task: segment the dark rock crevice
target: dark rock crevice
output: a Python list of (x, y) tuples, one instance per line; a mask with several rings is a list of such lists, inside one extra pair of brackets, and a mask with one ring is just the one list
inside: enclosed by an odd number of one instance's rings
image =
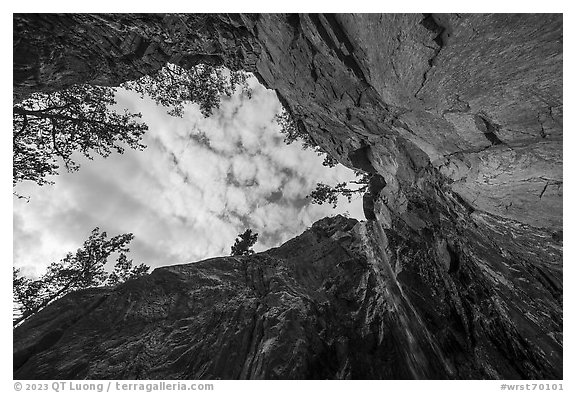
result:
[(421, 20), (420, 24), (434, 35), (432, 40), (435, 44), (435, 47), (426, 46), (434, 51), (432, 55), (428, 60), (428, 67), (425, 71), (422, 77), (422, 81), (420, 86), (414, 95), (417, 99), (420, 92), (424, 87), (428, 79), (428, 75), (429, 73), (435, 65), (436, 60), (443, 48), (445, 44), (442, 35), (446, 29), (438, 24), (434, 18), (433, 14), (424, 14), (424, 18)]
[(366, 145), (349, 153), (348, 158), (352, 164), (354, 168), (361, 170), (365, 172), (374, 174), (378, 172), (376, 170), (371, 162), (369, 157), (370, 151), (370, 145)]
[(481, 123), (480, 128), (486, 138), (491, 144), (492, 146), (499, 145), (503, 143), (498, 136), (501, 126), (493, 122), (488, 120), (485, 116), (479, 114), (477, 118), (478, 118)]
[[(343, 29), (341, 25), (334, 14), (310, 14), (310, 18), (320, 35), (329, 48), (334, 51), (338, 59), (351, 71), (355, 74), (358, 79), (364, 84), (368, 84), (367, 79), (362, 68), (354, 56), (354, 48)], [(344, 47), (345, 51), (341, 48)]]
[(81, 315), (88, 300), (81, 292), (70, 302), (60, 301), (14, 331), (15, 360), (28, 348), (37, 348), (15, 372), (15, 378), (346, 378), (562, 378), (562, 15), (450, 14), (260, 15), (14, 15), (14, 96), (18, 100), (35, 91), (55, 91), (77, 83), (113, 85), (154, 72), (168, 62), (191, 66), (204, 61), (253, 72), (261, 83), (276, 90), (281, 103), (293, 114), (299, 128), (343, 164), (373, 174), (366, 200), (367, 223), (337, 218), (322, 220), (302, 235), (271, 251), (243, 260), (218, 258), (194, 264), (157, 269), (150, 277), (116, 288), (102, 303), (60, 334), (57, 327), (67, 315)]

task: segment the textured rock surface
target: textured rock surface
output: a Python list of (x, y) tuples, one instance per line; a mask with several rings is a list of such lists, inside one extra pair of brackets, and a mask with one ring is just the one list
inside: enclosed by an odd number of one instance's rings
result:
[[(88, 83), (111, 86), (157, 71), (168, 62), (191, 66), (201, 63), (224, 65), (230, 68), (249, 67), (255, 60), (253, 50), (245, 37), (249, 32), (233, 20), (240, 16), (206, 15), (106, 14), (93, 15), (87, 14), (26, 14), (14, 16), (14, 95), (17, 100), (35, 91), (53, 91), (78, 83)], [(237, 45), (244, 41), (246, 45)]]
[[(432, 166), (442, 173), (453, 190), (474, 208), (534, 226), (562, 230), (562, 15), (473, 15), (371, 14), (349, 15), (265, 15), (16, 15), (14, 21), (14, 98), (21, 98), (33, 91), (59, 89), (78, 82), (112, 85), (153, 72), (168, 62), (186, 65), (208, 62), (253, 71), (265, 85), (274, 89), (316, 141), (343, 163), (354, 166), (350, 158), (356, 150), (364, 148), (373, 167), (385, 177), (391, 187), (414, 183), (423, 168)], [(405, 198), (401, 190), (395, 198)]]
[[(350, 244), (341, 246), (354, 256), (346, 263), (329, 247), (318, 252), (322, 268), (303, 254), (294, 262), (270, 252), (247, 263), (248, 278), (262, 265), (262, 283), (275, 276), (286, 289), (273, 312), (258, 303), (272, 292), (259, 290), (254, 277), (236, 283), (243, 262), (226, 260), (204, 262), (196, 267), (166, 268), (152, 274), (147, 285), (135, 282), (133, 299), (151, 299), (144, 316), (131, 321), (129, 299), (117, 293), (103, 301), (127, 315), (124, 335), (106, 345), (142, 352), (143, 375), (136, 367), (125, 376), (160, 376), (171, 371), (148, 362), (157, 355), (146, 346), (164, 340), (157, 329), (164, 325), (169, 336), (172, 320), (191, 318), (194, 332), (219, 332), (204, 339), (188, 336), (187, 346), (203, 356), (191, 361), (184, 348), (174, 349), (173, 355), (185, 359), (179, 375), (206, 377), (501, 378), (557, 378), (562, 376), (562, 15), (455, 14), (267, 15), (113, 15), (15, 15), (14, 57), (15, 99), (37, 90), (56, 90), (78, 81), (113, 85), (155, 70), (168, 61), (188, 66), (205, 60), (254, 72), (262, 83), (278, 92), (279, 97), (313, 138), (343, 164), (380, 174), (386, 186), (371, 194), (366, 206), (375, 220), (344, 231), (350, 234)], [(52, 328), (41, 315), (15, 332), (18, 362), (16, 376), (54, 376), (54, 366), (78, 376), (105, 377), (106, 347), (97, 354), (65, 358), (59, 367), (53, 360), (73, 349), (76, 333), (57, 327), (52, 339), (42, 339)], [(201, 300), (170, 307), (176, 295), (161, 282), (174, 280), (192, 292), (203, 273), (228, 284), (207, 283)], [(218, 336), (231, 337), (224, 324), (213, 322), (214, 310), (220, 309), (239, 337), (226, 351)], [(109, 333), (119, 320), (106, 320), (97, 326)], [(53, 342), (52, 350), (31, 357), (26, 354)], [(250, 321), (254, 337), (246, 338), (241, 327)], [(258, 300), (235, 303), (252, 290)], [(336, 274), (333, 289), (319, 287)], [(109, 292), (102, 290), (89, 295), (101, 300)], [(309, 233), (298, 240), (307, 248)], [(80, 293), (74, 302), (90, 301)], [(169, 314), (181, 306), (184, 314)], [(274, 359), (276, 345), (283, 356)]]
[[(249, 257), (223, 257), (185, 265), (171, 266), (155, 270), (150, 276), (127, 283), (113, 289), (96, 289), (71, 294), (43, 311), (15, 331), (15, 378), (68, 379), (296, 378), (557, 378), (561, 377), (561, 320), (541, 315), (542, 307), (557, 307), (557, 288), (544, 276), (518, 260), (498, 255), (489, 266), (480, 263), (486, 250), (498, 247), (471, 223), (466, 233), (470, 245), (454, 243), (453, 233), (429, 234), (427, 239), (413, 238), (410, 245), (375, 221), (361, 222), (339, 216), (318, 221), (309, 231), (277, 248)], [(439, 212), (433, 219), (440, 229), (446, 221), (462, 219), (467, 213), (456, 209)]]

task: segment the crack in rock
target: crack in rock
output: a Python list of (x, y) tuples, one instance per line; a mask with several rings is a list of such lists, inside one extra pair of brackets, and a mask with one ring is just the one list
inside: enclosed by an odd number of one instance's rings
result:
[(425, 45), (427, 47), (434, 50), (432, 57), (428, 61), (428, 69), (424, 72), (422, 81), (421, 85), (415, 94), (415, 98), (419, 98), (418, 96), (421, 91), (424, 87), (428, 79), (428, 75), (431, 70), (434, 66), (437, 58), (444, 46), (444, 41), (441, 34), (445, 31), (445, 28), (439, 25), (434, 18), (432, 14), (424, 14), (423, 13), (424, 17), (420, 23), (422, 26), (436, 35), (432, 40), (436, 43), (437, 47), (433, 48), (429, 46)]

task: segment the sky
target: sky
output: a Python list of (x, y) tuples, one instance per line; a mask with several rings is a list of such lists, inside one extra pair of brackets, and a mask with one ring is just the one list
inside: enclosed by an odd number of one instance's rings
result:
[[(78, 192), (82, 185), (73, 183), (89, 184), (88, 178), (104, 179), (114, 173), (110, 186), (122, 189), (118, 184), (126, 181), (116, 180), (116, 172), (123, 173), (134, 166), (134, 177), (141, 177), (142, 186), (151, 187), (174, 200), (178, 189), (156, 189), (168, 181), (161, 177), (156, 183), (143, 181), (149, 177), (140, 172), (156, 172), (167, 159), (148, 142), (149, 148), (143, 152), (127, 152), (122, 156), (112, 156), (105, 160), (96, 160), (83, 165), (79, 172), (56, 177), (56, 185), (41, 188), (28, 186), (18, 188), (33, 191), (34, 195), (29, 204), (13, 200), (12, 195), (10, 163), (11, 133), (4, 132), (4, 143), (0, 144), (3, 149), (4, 170), (2, 174), (5, 187), (3, 209), (3, 239), (10, 238), (10, 215), (13, 214), (13, 253), (7, 244), (4, 248), (4, 259), (33, 272), (40, 269), (50, 261), (62, 258), (64, 253), (79, 247), (97, 222), (113, 236), (125, 229), (137, 235), (132, 244), (132, 258), (136, 260), (141, 257), (155, 266), (177, 263), (170, 259), (175, 254), (181, 254), (180, 261), (189, 262), (202, 259), (191, 252), (186, 256), (189, 239), (183, 244), (160, 231), (155, 232), (164, 241), (161, 246), (153, 236), (153, 226), (172, 221), (167, 217), (148, 224), (136, 225), (138, 214), (144, 214), (143, 222), (155, 215), (142, 209), (131, 215), (120, 211), (121, 220), (108, 213), (84, 206), (84, 214), (78, 213), (80, 196), (89, 192)], [(83, 12), (92, 12), (95, 4), (57, 0), (49, 2), (31, 1), (5, 4), (9, 7), (18, 7), (18, 12), (54, 12), (55, 4), (60, 5), (60, 10)], [(325, 11), (336, 8), (343, 12), (376, 12), (374, 1), (337, 3), (331, 2), (332, 7), (323, 2), (290, 2), (291, 11)], [(443, 2), (444, 9), (458, 9), (462, 12), (480, 12), (488, 9), (493, 12), (518, 12), (519, 2), (487, 1), (481, 3)], [(98, 3), (103, 10), (119, 12), (151, 12), (168, 11), (169, 5), (157, 2), (139, 3), (103, 0)], [(570, 180), (574, 173), (576, 156), (570, 153), (570, 146), (575, 146), (574, 133), (564, 134), (566, 152), (564, 156), (565, 198), (569, 202), (575, 182)], [(225, 2), (187, 2), (190, 12), (242, 11), (247, 2)], [(521, 8), (530, 12), (569, 12), (568, 1), (524, 1)], [(12, 63), (6, 60), (3, 64), (5, 77), (3, 125), (9, 129), (12, 125), (10, 76), (12, 72)], [(327, 183), (329, 179), (348, 176), (347, 170), (339, 168), (336, 174), (322, 167), (311, 152), (303, 152), (307, 163), (314, 167), (315, 176)], [(150, 126), (153, 117), (158, 118), (155, 124), (161, 127), (151, 127), (147, 139), (171, 130), (162, 126), (162, 122), (173, 124), (162, 115), (163, 109), (153, 109), (154, 103), (145, 106), (150, 113), (143, 115)], [(430, 5), (421, 1), (386, 3), (386, 12), (418, 12)], [(567, 239), (573, 238), (575, 217), (574, 204), (566, 203), (564, 207), (565, 228), (564, 235)], [(568, 109), (573, 101), (574, 75), (567, 71), (564, 75), (565, 91), (564, 99)], [(5, 53), (9, 53), (12, 42), (11, 12), (4, 12), (4, 22)], [(287, 5), (283, 3), (257, 2), (251, 9), (265, 9), (269, 12), (285, 12)], [(362, 218), (358, 201), (351, 206), (342, 200), (337, 211), (349, 210), (353, 217)], [(573, 307), (566, 307), (564, 315), (564, 328), (570, 332), (575, 325)], [(310, 215), (334, 215), (333, 209), (314, 205), (305, 207)], [(426, 381), (426, 384), (434, 383), (446, 392), (461, 391), (461, 385), (439, 381)], [(565, 70), (574, 69), (575, 58), (568, 45), (564, 55)], [(392, 388), (399, 384), (404, 387), (403, 381), (387, 381), (385, 386), (373, 381), (363, 381), (370, 384), (369, 388)], [(466, 382), (468, 391), (486, 391), (486, 381)], [(96, 193), (107, 200), (100, 203), (112, 210), (118, 201), (93, 188)], [(8, 262), (3, 273), (3, 289), (7, 291), (12, 287)], [(571, 242), (566, 242), (564, 252), (566, 261), (572, 261), (576, 255)], [(12, 296), (2, 296), (5, 314), (12, 313)], [(567, 263), (564, 267), (564, 276), (569, 282), (574, 276), (573, 264)], [(5, 344), (9, 346), (12, 331), (11, 322), (4, 325)], [(568, 22), (564, 27), (564, 33), (569, 39), (574, 36), (574, 26)], [(574, 346), (565, 346), (564, 359), (574, 359)], [(574, 299), (572, 286), (568, 285), (564, 290), (565, 299)], [(272, 102), (271, 107), (280, 107), (274, 94), (267, 94), (265, 99)], [(570, 130), (574, 122), (572, 116), (564, 116), (565, 128)], [(182, 2), (176, 2), (173, 11), (187, 11)], [(3, 367), (5, 380), (12, 378), (12, 371), (7, 367)], [(298, 155), (289, 148), (283, 148), (283, 156)], [(270, 123), (267, 128), (267, 136), (278, 131)], [(250, 385), (250, 392), (257, 386), (261, 386), (260, 390), (269, 390), (269, 385)], [(185, 119), (200, 117), (189, 110)], [(141, 195), (144, 190), (130, 189), (129, 193)], [(188, 228), (187, 233), (205, 238), (202, 232), (198, 234)], [(345, 390), (342, 385), (330, 387), (338, 392)], [(66, 228), (66, 222), (75, 223), (72, 230)], [(173, 231), (183, 230), (183, 225), (173, 227)], [(300, 390), (305, 381), (297, 381)], [(221, 245), (231, 240), (222, 238)], [(151, 250), (158, 250), (159, 255), (153, 255)], [(158, 161), (152, 165), (153, 155)], [(313, 185), (315, 181), (311, 177), (309, 183)], [(138, 244), (148, 245), (141, 249)], [(133, 102), (141, 106), (144, 102)], [(249, 390), (240, 388), (240, 392)]]
[(52, 179), (56, 184), (41, 187), (29, 182), (15, 187), (16, 192), (30, 197), (29, 201), (13, 198), (13, 264), (28, 276), (37, 276), (43, 273), (46, 266), (80, 247), (96, 225), (110, 236), (131, 232), (135, 237), (131, 244), (129, 258), (153, 267), (193, 262), (217, 256), (229, 255), (236, 236), (248, 228), (259, 234), (254, 250), (258, 252), (277, 246), (299, 234), (320, 218), (336, 214), (348, 214), (352, 218), (363, 219), (361, 195), (350, 204), (342, 197), (336, 210), (329, 205), (313, 205), (306, 197), (318, 182), (334, 185), (339, 182), (354, 179), (353, 171), (339, 164), (335, 169), (322, 166), (323, 157), (310, 150), (304, 150), (299, 142), (287, 146), (273, 116), (282, 109), (275, 92), (262, 87), (253, 76), (249, 81), (253, 93), (251, 99), (239, 92), (229, 98), (224, 96), (220, 109), (205, 119), (196, 105), (188, 106), (182, 119), (166, 115), (166, 109), (131, 92), (120, 91), (117, 96), (118, 107), (141, 113), (149, 128), (144, 138), (147, 148), (142, 151), (126, 150), (123, 155), (114, 154), (105, 159), (97, 155), (92, 162), (80, 156), (74, 158), (81, 166), (79, 171), (72, 173), (62, 172)]

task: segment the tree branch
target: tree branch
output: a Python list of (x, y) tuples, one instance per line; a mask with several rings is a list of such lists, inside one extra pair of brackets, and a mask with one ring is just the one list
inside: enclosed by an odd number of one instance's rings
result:
[(67, 104), (60, 106), (54, 106), (42, 109), (34, 110), (25, 109), (21, 107), (14, 107), (13, 110), (15, 113), (23, 115), (36, 115), (41, 114), (47, 112), (64, 109), (71, 107), (71, 103), (67, 103)]
[(57, 129), (57, 124), (55, 119), (49, 119), (51, 120), (52, 128), (51, 133), (52, 141), (54, 149), (57, 153), (63, 160), (68, 171), (70, 168), (68, 164), (69, 160), (69, 158), (63, 154), (61, 150), (59, 148), (56, 139)]
[(23, 123), (21, 129), (14, 135), (13, 140), (14, 141), (16, 141), (23, 133), (28, 125), (28, 116), (25, 114), (23, 114)]

